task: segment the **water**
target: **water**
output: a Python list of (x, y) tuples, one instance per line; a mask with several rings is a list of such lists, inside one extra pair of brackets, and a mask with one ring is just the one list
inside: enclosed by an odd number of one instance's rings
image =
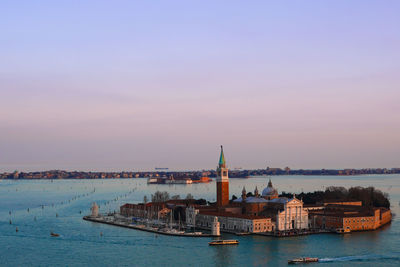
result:
[[(186, 185), (147, 185), (145, 179), (117, 179), (113, 180), (60, 180), (48, 181), (40, 180), (0, 181), (0, 265), (7, 266), (189, 266), (287, 266), (287, 259), (304, 256), (321, 258), (319, 265), (324, 266), (400, 266), (400, 223), (398, 217), (394, 217), (392, 223), (380, 230), (346, 235), (326, 234), (284, 238), (277, 238), (258, 236), (240, 236), (224, 235), (225, 238), (234, 238), (240, 241), (240, 246), (211, 247), (207, 245), (211, 238), (196, 238), (172, 237), (84, 221), (81, 216), (90, 213), (91, 202), (95, 201), (99, 204), (101, 213), (116, 210), (119, 206), (127, 202), (133, 203), (142, 201), (144, 195), (149, 196), (157, 190), (167, 191), (172, 195), (178, 194), (184, 198), (189, 192), (197, 198), (215, 199), (215, 183)], [(280, 191), (295, 192), (319, 190), (331, 185), (352, 186), (374, 186), (390, 194), (393, 212), (399, 214), (400, 210), (400, 175), (373, 175), (369, 176), (333, 177), (321, 176), (272, 176), (273, 185)], [(248, 191), (253, 191), (256, 185), (260, 191), (267, 185), (267, 177), (245, 179), (230, 179), (230, 193), (239, 196), (244, 185)], [(60, 237), (50, 237), (50, 231), (59, 233)]]

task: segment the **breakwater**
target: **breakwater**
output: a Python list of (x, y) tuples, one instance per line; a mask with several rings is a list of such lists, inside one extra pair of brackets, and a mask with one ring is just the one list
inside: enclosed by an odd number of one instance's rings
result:
[(142, 231), (154, 233), (159, 234), (172, 236), (191, 237), (216, 237), (216, 236), (209, 234), (201, 233), (185, 233), (169, 232), (160, 230), (156, 228), (148, 227), (140, 225), (136, 225), (130, 224), (124, 222), (120, 222), (113, 220), (106, 220), (102, 217), (98, 217), (84, 216), (83, 219), (87, 221), (91, 221), (93, 222), (106, 224), (116, 226), (128, 228)]

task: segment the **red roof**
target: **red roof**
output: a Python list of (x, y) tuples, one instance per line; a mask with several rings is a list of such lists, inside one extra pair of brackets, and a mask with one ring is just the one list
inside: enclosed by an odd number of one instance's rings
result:
[(241, 214), (236, 214), (228, 212), (211, 211), (207, 210), (202, 210), (200, 209), (199, 213), (204, 215), (208, 215), (220, 217), (230, 217), (246, 219), (252, 220), (259, 219), (268, 219), (268, 218), (260, 216), (249, 215)]

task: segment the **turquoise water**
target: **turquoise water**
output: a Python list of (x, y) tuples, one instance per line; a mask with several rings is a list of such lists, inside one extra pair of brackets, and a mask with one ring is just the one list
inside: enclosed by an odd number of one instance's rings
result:
[[(181, 266), (287, 266), (287, 259), (301, 256), (318, 257), (323, 260), (317, 265), (326, 266), (400, 266), (400, 223), (398, 217), (394, 217), (393, 222), (382, 229), (375, 231), (345, 235), (327, 234), (285, 238), (280, 239), (271, 237), (249, 236), (240, 237), (229, 235), (224, 237), (239, 239), (241, 245), (229, 247), (208, 247), (209, 238), (196, 238), (172, 237), (83, 221), (82, 216), (89, 213), (90, 204), (95, 201), (99, 204), (101, 212), (113, 211), (126, 202), (139, 202), (157, 190), (168, 191), (171, 195), (178, 194), (184, 197), (190, 192), (194, 197), (215, 200), (215, 183), (190, 185), (147, 185), (145, 179), (117, 179), (113, 180), (62, 180), (46, 181), (40, 180), (0, 181), (0, 266)], [(399, 214), (400, 188), (400, 175), (372, 175), (368, 176), (336, 177), (316, 176), (286, 176), (272, 177), (273, 184), (281, 191), (299, 192), (317, 190), (331, 185), (356, 186), (374, 186), (390, 194), (393, 212)], [(257, 186), (260, 191), (268, 184), (266, 176), (247, 179), (230, 179), (230, 193), (239, 196), (244, 184), (249, 192)], [(58, 238), (50, 237), (50, 230), (60, 234)]]

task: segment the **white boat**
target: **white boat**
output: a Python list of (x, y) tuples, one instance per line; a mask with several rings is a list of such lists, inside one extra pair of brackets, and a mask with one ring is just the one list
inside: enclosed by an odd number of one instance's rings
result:
[(203, 235), (203, 233), (201, 232), (189, 232), (184, 234), (188, 235), (197, 236)]
[(169, 228), (164, 228), (160, 230), (163, 231), (161, 232), (172, 234), (182, 234), (186, 233), (184, 231), (180, 231), (172, 228), (173, 229)]
[(150, 177), (149, 179), (148, 177), (147, 183), (150, 184), (154, 184), (158, 183), (158, 179), (156, 178)]
[(239, 241), (237, 240), (214, 240), (216, 241), (209, 242), (210, 247), (211, 246), (222, 245), (238, 245), (239, 243)]

